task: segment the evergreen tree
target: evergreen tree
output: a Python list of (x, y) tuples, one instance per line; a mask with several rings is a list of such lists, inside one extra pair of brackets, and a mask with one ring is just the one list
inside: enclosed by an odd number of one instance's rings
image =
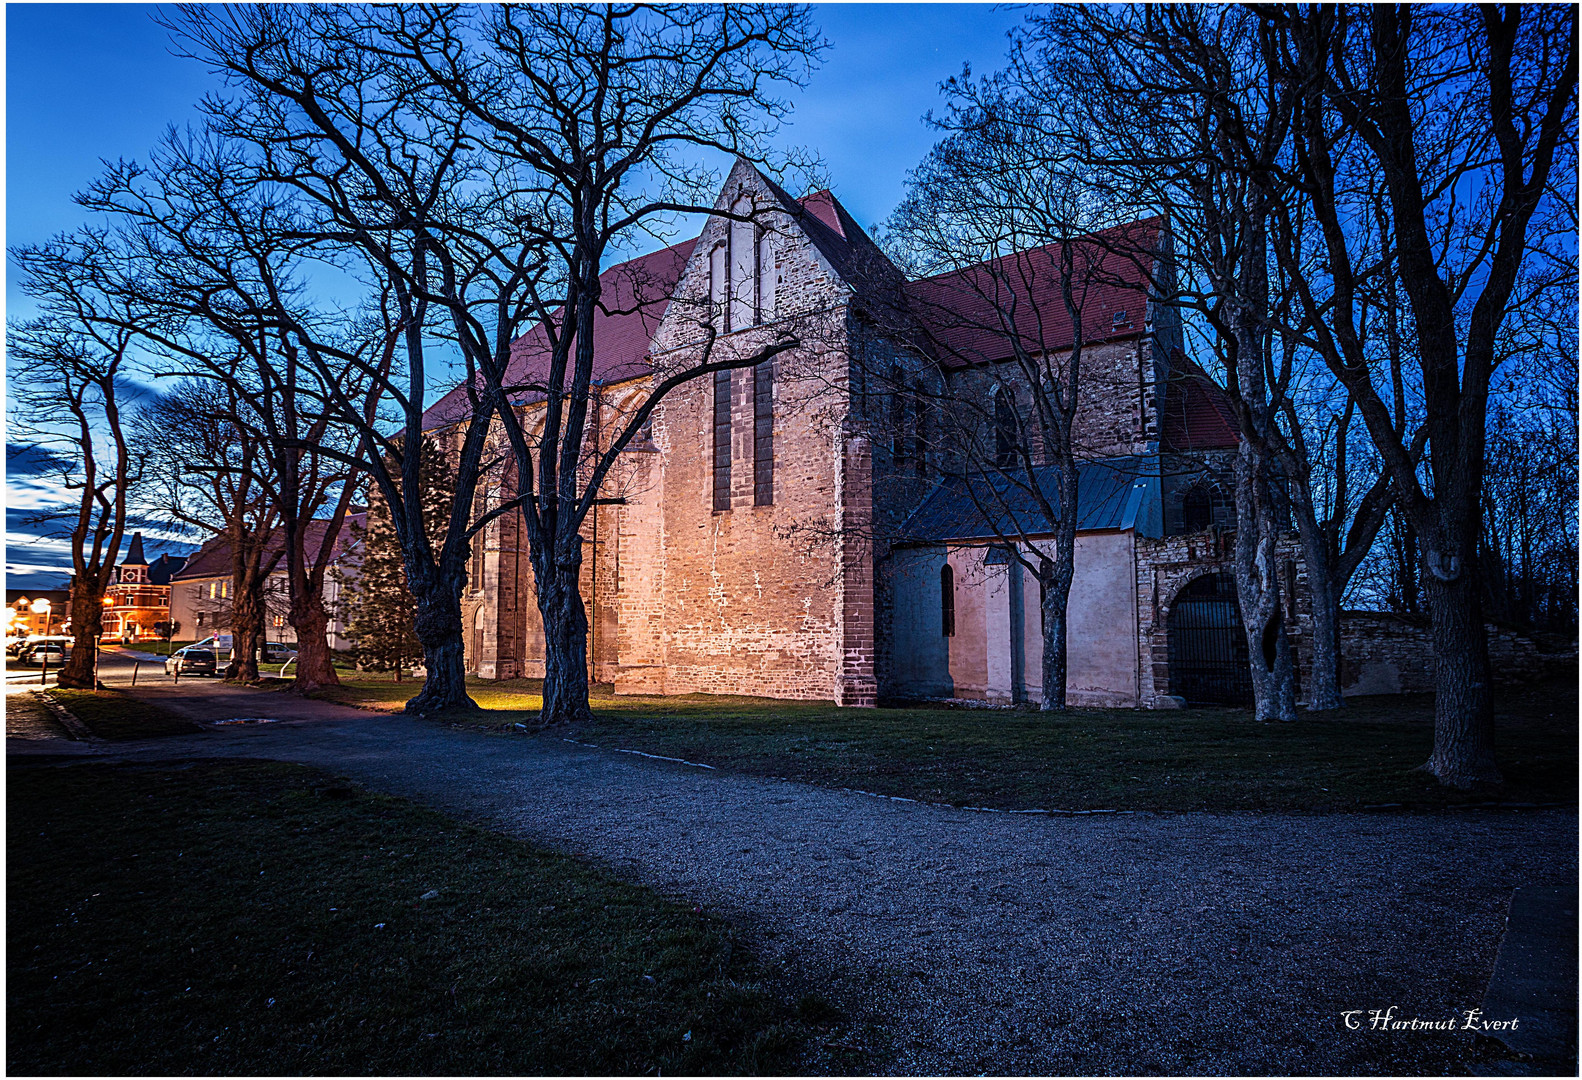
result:
[[(350, 527), (361, 558), (358, 577), (341, 579), (346, 628), (344, 636), (353, 642), (356, 661), (363, 670), (392, 671), (398, 682), (403, 669), (414, 667), (423, 660), (423, 648), (414, 631), (417, 603), (408, 586), (402, 549), (384, 500), (373, 498), (365, 524), (354, 522)], [(452, 472), (443, 451), (430, 440), (424, 440), (420, 466), (424, 523), (434, 546), (442, 545), (453, 496)]]

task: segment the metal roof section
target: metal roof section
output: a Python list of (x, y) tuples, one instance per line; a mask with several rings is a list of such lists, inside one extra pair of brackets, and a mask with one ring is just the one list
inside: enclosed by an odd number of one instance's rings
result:
[[(1048, 536), (1053, 532), (1053, 523), (1045, 518), (1033, 495), (1027, 472), (1013, 474), (997, 472), (943, 480), (901, 527), (897, 543), (906, 544)], [(1078, 531), (1135, 530), (1141, 535), (1155, 537), (1163, 535), (1161, 464), (1158, 455), (1132, 455), (1079, 462), (1078, 469)], [(1051, 507), (1057, 506), (1056, 469), (1053, 465), (1035, 467), (1031, 472)]]

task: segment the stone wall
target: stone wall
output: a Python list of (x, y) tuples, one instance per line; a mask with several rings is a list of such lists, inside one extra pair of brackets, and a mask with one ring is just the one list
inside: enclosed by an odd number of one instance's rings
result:
[[(1145, 708), (1176, 707), (1179, 703), (1170, 693), (1168, 622), (1170, 606), (1185, 586), (1198, 577), (1215, 573), (1234, 574), (1234, 531), (1212, 527), (1201, 532), (1155, 539), (1139, 537), (1137, 541), (1137, 600), (1140, 667), (1139, 702)], [(1305, 564), (1294, 536), (1282, 540), (1275, 552), (1282, 575), (1282, 604), (1301, 679), (1311, 665), (1311, 597)]]
[[(1342, 654), (1340, 680), (1346, 696), (1407, 693), (1431, 693), (1434, 689), (1434, 656), (1426, 618), (1384, 612), (1346, 611), (1341, 620)], [(1513, 629), (1490, 624), (1486, 626), (1492, 671), (1497, 684), (1521, 685), (1550, 675), (1558, 662), (1575, 659), (1575, 652), (1564, 655), (1546, 653), (1537, 642)]]

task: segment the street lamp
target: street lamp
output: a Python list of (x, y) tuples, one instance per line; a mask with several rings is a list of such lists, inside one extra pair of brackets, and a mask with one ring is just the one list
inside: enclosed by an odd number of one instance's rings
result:
[[(36, 599), (31, 603), (30, 608), (34, 613), (42, 615), (44, 619), (44, 636), (48, 638), (49, 622), (49, 613), (52, 605), (48, 598), (42, 597)], [(41, 667), (41, 686), (47, 685), (48, 649), (44, 649), (42, 653), (43, 659)]]

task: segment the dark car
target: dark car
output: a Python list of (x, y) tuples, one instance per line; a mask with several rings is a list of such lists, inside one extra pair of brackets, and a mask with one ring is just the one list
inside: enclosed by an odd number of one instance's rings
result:
[(215, 675), (217, 667), (216, 655), (212, 650), (189, 647), (175, 652), (165, 662), (165, 670), (168, 675)]

